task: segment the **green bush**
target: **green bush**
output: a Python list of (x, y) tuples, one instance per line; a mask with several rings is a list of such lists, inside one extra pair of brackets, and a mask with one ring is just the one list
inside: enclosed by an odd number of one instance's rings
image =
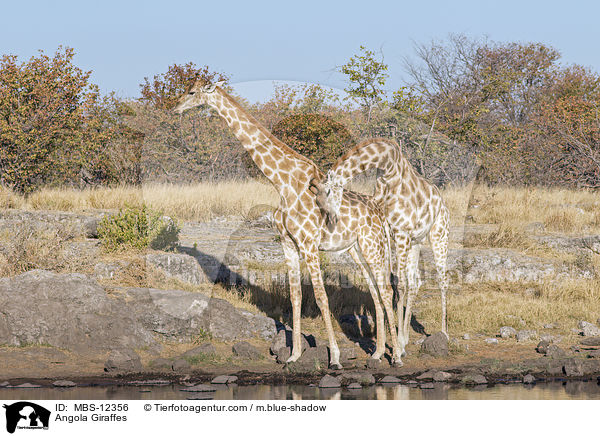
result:
[(107, 251), (116, 251), (124, 249), (132, 249), (143, 250), (149, 248), (160, 250), (173, 250), (177, 244), (180, 229), (176, 222), (168, 217), (164, 217), (144, 206), (140, 207), (129, 207), (119, 210), (118, 214), (104, 217), (98, 225), (98, 235)]

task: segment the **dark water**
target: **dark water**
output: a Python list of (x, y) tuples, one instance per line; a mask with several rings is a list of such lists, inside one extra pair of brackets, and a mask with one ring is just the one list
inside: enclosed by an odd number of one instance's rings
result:
[(504, 384), (491, 387), (480, 387), (468, 388), (436, 383), (433, 389), (424, 389), (402, 385), (378, 385), (356, 390), (340, 389), (320, 389), (316, 387), (287, 385), (283, 386), (258, 385), (252, 386), (222, 386), (214, 385), (216, 392), (204, 393), (181, 392), (182, 386), (176, 385), (143, 387), (135, 386), (108, 386), (80, 387), (67, 389), (49, 388), (25, 389), (14, 389), (6, 388), (0, 389), (0, 400), (183, 400), (188, 399), (243, 400), (282, 400), (289, 399), (298, 400), (357, 399), (406, 400), (535, 400), (600, 399), (600, 385), (596, 380), (539, 383), (534, 385), (512, 384)]

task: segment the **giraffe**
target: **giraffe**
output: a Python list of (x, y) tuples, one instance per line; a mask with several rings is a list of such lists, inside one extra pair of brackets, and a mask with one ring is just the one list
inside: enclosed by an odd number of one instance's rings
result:
[(323, 317), (329, 340), (331, 368), (341, 368), (339, 360), (340, 354), (333, 330), (329, 308), (320, 268), (319, 250), (332, 251), (348, 251), (366, 278), (376, 311), (377, 332), (376, 349), (372, 357), (380, 360), (385, 351), (385, 326), (382, 302), (388, 319), (393, 352), (392, 361), (397, 367), (402, 365), (400, 349), (395, 326), (395, 314), (393, 308), (393, 291), (390, 281), (390, 263), (391, 255), (388, 231), (383, 214), (372, 198), (349, 191), (342, 193), (340, 200), (341, 219), (334, 225), (325, 225), (315, 195), (309, 189), (311, 179), (320, 180), (323, 175), (314, 162), (296, 152), (279, 140), (238, 104), (222, 87), (222, 82), (212, 84), (199, 79), (179, 100), (173, 111), (180, 113), (192, 107), (207, 105), (215, 109), (226, 122), (258, 167), (274, 186), (280, 197), (280, 204), (273, 214), (273, 220), (280, 234), (285, 259), (287, 264), (293, 317), (292, 353), (287, 362), (295, 362), (301, 356), (301, 301), (300, 254), (304, 257), (311, 279), (316, 300)]
[[(328, 218), (328, 222), (335, 226), (336, 220), (344, 214), (340, 206), (345, 186), (354, 176), (371, 168), (377, 168), (383, 171), (383, 175), (377, 179), (374, 199), (382, 208), (394, 237), (396, 247), (399, 300), (397, 309), (398, 315), (398, 336), (403, 353), (409, 337), (409, 329), (412, 306), (421, 284), (418, 266), (421, 242), (428, 236), (431, 244), (437, 271), (441, 294), (442, 316), (442, 332), (448, 336), (447, 329), (446, 296), (448, 287), (447, 266), (447, 255), (449, 231), (449, 212), (437, 187), (431, 184), (419, 175), (403, 154), (401, 148), (394, 142), (381, 138), (364, 140), (339, 158), (329, 171), (323, 183), (313, 182), (312, 191), (318, 193), (317, 198), (319, 205)], [(408, 295), (406, 301), (406, 311), (402, 314), (407, 282), (408, 282)]]

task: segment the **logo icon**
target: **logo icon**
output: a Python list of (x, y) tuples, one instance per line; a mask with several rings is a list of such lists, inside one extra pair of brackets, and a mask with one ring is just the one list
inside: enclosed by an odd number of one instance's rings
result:
[(16, 428), (23, 429), (48, 429), (50, 416), (51, 412), (43, 407), (31, 402), (22, 401), (7, 405), (2, 405), (6, 410), (6, 428), (9, 433), (14, 433)]

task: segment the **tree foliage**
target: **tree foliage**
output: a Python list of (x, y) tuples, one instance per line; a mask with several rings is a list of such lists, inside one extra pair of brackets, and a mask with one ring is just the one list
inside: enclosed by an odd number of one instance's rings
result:
[(29, 192), (39, 185), (53, 181), (62, 182), (81, 182), (85, 171), (93, 178), (110, 179), (113, 175), (108, 160), (103, 158), (103, 154), (114, 133), (114, 114), (110, 109), (111, 97), (101, 98), (97, 87), (89, 82), (90, 72), (81, 70), (73, 64), (74, 50), (60, 47), (52, 58), (42, 52), (28, 61), (20, 63), (15, 55), (4, 55), (0, 61), (0, 179), (2, 184), (21, 192)]
[(272, 132), (285, 143), (303, 155), (308, 157), (322, 167), (329, 166), (347, 150), (354, 145), (353, 138), (344, 125), (324, 115), (307, 113), (292, 115), (283, 119), (275, 125)]
[(183, 65), (174, 64), (168, 67), (167, 72), (155, 75), (151, 80), (147, 77), (144, 78), (144, 83), (140, 84), (141, 102), (149, 104), (155, 108), (169, 110), (174, 107), (178, 98), (199, 78), (203, 79), (210, 82), (217, 81), (229, 81), (228, 77), (221, 73), (210, 71), (209, 66), (198, 67), (194, 63), (190, 62)]
[(357, 99), (360, 103), (366, 115), (367, 123), (371, 120), (372, 112), (374, 108), (383, 104), (385, 95), (384, 87), (388, 75), (386, 72), (389, 66), (383, 62), (383, 56), (382, 53), (379, 60), (374, 52), (360, 45), (360, 53), (351, 57), (347, 63), (339, 67), (339, 71), (347, 76), (349, 84), (345, 91), (352, 97)]

